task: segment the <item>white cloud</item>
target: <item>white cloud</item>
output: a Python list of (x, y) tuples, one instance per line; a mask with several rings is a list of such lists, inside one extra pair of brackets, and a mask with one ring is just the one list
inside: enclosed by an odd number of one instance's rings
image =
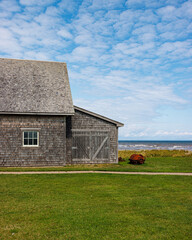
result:
[(122, 42), (124, 43), (120, 43), (115, 46), (114, 47), (114, 52), (117, 53), (119, 52), (123, 54), (123, 58), (125, 58), (125, 56), (135, 57), (136, 58), (141, 57), (144, 55), (142, 54), (146, 54), (145, 58), (147, 58), (147, 54), (152, 54), (154, 57), (154, 47), (155, 47), (153, 42), (149, 42), (139, 43), (135, 42), (131, 43), (127, 42)]
[(54, 6), (49, 6), (51, 7), (47, 7), (45, 14), (49, 15), (47, 16), (58, 17), (60, 13), (60, 12), (58, 8)]
[(178, 18), (185, 18), (192, 19), (192, 3), (190, 0), (185, 2), (181, 5), (182, 6), (176, 7), (171, 5), (163, 7), (158, 9), (157, 12), (161, 17), (163, 21), (170, 21), (174, 20)]
[(35, 5), (36, 6), (41, 5), (41, 6), (45, 5), (49, 5), (55, 2), (55, 0), (20, 0), (20, 4), (27, 6), (34, 6)]
[(90, 62), (94, 63), (99, 61), (99, 55), (100, 55), (98, 51), (97, 50), (90, 47), (86, 47), (83, 46), (79, 47), (78, 47), (73, 50), (72, 53), (71, 53), (67, 55), (66, 53), (65, 57), (66, 55), (66, 60), (68, 60), (70, 62), (79, 62), (77, 61), (84, 62), (92, 61)]
[(140, 13), (138, 17), (139, 19), (139, 23), (140, 21), (141, 25), (145, 23), (149, 24), (153, 24), (158, 22), (158, 18), (156, 14), (154, 14), (154, 13), (151, 9), (147, 9), (141, 12)]
[(25, 52), (23, 56), (25, 58), (23, 59), (27, 59), (42, 60), (46, 60), (44, 61), (48, 60), (51, 60), (51, 55), (50, 57), (49, 53), (45, 52), (33, 51), (29, 51)]
[(184, 2), (180, 8), (178, 8), (178, 12), (177, 13), (179, 17), (183, 18), (184, 16), (188, 18), (188, 19), (192, 19), (192, 2), (191, 0), (187, 0), (189, 1)]
[(16, 0), (9, 1), (5, 0), (2, 0), (0, 3), (0, 7), (1, 11), (6, 12), (15, 12), (20, 11), (20, 9), (19, 5), (18, 5)]
[(92, 3), (91, 7), (89, 8), (96, 10), (105, 8), (108, 9), (121, 8), (124, 1), (125, 0), (93, 0)]
[(157, 24), (157, 29), (160, 34), (160, 37), (165, 38), (162, 40), (166, 39), (175, 40), (181, 39), (185, 39), (188, 35), (191, 31), (192, 33), (192, 27), (189, 19), (184, 15), (184, 17), (182, 18), (176, 18), (171, 21), (163, 21)]
[(188, 58), (192, 56), (192, 42), (191, 40), (187, 40), (185, 41), (167, 42), (161, 45), (158, 51), (157, 50), (157, 55), (166, 56), (167, 58), (180, 59), (184, 58)]
[(47, 27), (45, 28), (49, 27), (48, 28), (58, 23), (58, 19), (57, 18), (46, 13), (43, 13), (35, 17), (35, 21), (39, 23), (39, 24), (43, 26), (43, 25)]
[(126, 5), (129, 7), (135, 7), (133, 6), (139, 7), (140, 5), (140, 7), (145, 5), (145, 2), (142, 0), (127, 0)]
[(22, 49), (21, 48), (18, 43), (18, 42), (14, 37), (10, 30), (4, 28), (0, 28), (0, 52), (4, 53), (8, 53), (9, 54), (18, 52)]
[(149, 25), (150, 24), (137, 28), (133, 31), (132, 30), (132, 34), (136, 36), (138, 40), (144, 42), (144, 43), (146, 42), (147, 43), (151, 41), (153, 41), (156, 36), (155, 26), (153, 25)]
[(71, 39), (73, 37), (71, 33), (65, 29), (63, 28), (57, 32), (57, 34), (66, 39)]
[(167, 131), (159, 130), (154, 134), (157, 136), (192, 136), (192, 131), (179, 131), (181, 130)]
[[(145, 123), (157, 116), (155, 109), (159, 106), (163, 104), (184, 104), (187, 102), (185, 100), (175, 95), (171, 86), (167, 86), (162, 84), (158, 81), (154, 83), (152, 78), (142, 78), (142, 81), (130, 75), (130, 76), (125, 72), (117, 71), (112, 71), (110, 75), (105, 76), (94, 68), (95, 69), (87, 69), (81, 73), (76, 76), (71, 75), (73, 82), (73, 76), (75, 80), (78, 75), (78, 79), (81, 79), (80, 84), (83, 82), (89, 82), (86, 94), (99, 97), (100, 95), (101, 99), (99, 100), (95, 100), (90, 103), (77, 100), (77, 104), (83, 104), (83, 107), (90, 106), (91, 110), (95, 110), (103, 115), (107, 108), (108, 117), (114, 118), (113, 113), (123, 117), (126, 122), (132, 123), (141, 121)], [(113, 94), (113, 98), (109, 97)], [(100, 111), (102, 110), (101, 105), (103, 108), (103, 112)]]
[(67, 0), (62, 0), (58, 5), (60, 10), (70, 12), (70, 13), (74, 11), (77, 5), (77, 2), (74, 0), (69, 0), (71, 1)]
[(157, 12), (162, 18), (164, 21), (169, 20), (171, 20), (177, 18), (176, 9), (174, 6), (168, 6), (160, 8)]
[(154, 0), (127, 0), (126, 4), (128, 7), (135, 8), (144, 8), (142, 7), (155, 8), (161, 6), (164, 1), (162, 0), (163, 1), (159, 0), (160, 1)]

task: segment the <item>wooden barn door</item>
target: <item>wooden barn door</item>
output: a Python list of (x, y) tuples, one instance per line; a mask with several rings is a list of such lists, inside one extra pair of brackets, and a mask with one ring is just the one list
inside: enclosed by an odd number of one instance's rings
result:
[(81, 160), (89, 162), (99, 161), (104, 160), (108, 160), (109, 158), (109, 133), (108, 131), (104, 131), (98, 130), (99, 131), (93, 130), (72, 130), (72, 159), (75, 161), (81, 161)]

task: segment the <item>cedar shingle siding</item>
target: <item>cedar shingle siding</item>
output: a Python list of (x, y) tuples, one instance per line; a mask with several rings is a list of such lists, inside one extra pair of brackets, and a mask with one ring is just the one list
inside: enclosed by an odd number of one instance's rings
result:
[[(66, 117), (60, 116), (35, 116), (5, 115), (1, 115), (0, 118), (0, 166), (59, 166), (65, 164), (66, 154), (66, 149), (65, 145), (66, 141)], [(26, 129), (31, 128), (38, 129), (39, 133), (39, 147), (22, 147), (22, 129)]]
[[(123, 124), (91, 112), (73, 105), (66, 64), (64, 63), (26, 60), (4, 59), (0, 59), (0, 166), (62, 166), (68, 164), (93, 163), (112, 163), (117, 162), (117, 155), (118, 127), (123, 126)], [(32, 130), (39, 131), (39, 146), (23, 146), (23, 131)]]

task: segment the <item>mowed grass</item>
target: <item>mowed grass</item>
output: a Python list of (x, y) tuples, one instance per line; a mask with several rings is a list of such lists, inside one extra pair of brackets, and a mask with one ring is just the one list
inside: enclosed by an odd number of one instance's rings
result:
[[(90, 171), (88, 170), (107, 171), (124, 171), (131, 172), (129, 171), (138, 172), (192, 172), (192, 152), (180, 150), (168, 151), (170, 150), (146, 150), (144, 151), (119, 151), (119, 156), (124, 158), (127, 161), (123, 162), (119, 162), (118, 164), (92, 164), (68, 165), (64, 167), (34, 167), (36, 168), (24, 167), (25, 168), (19, 167), (15, 168), (11, 167), (7, 168), (1, 166), (0, 171), (72, 171), (79, 170), (77, 171), (85, 170)], [(134, 153), (140, 153), (147, 157), (146, 158), (145, 164), (141, 165), (133, 165), (129, 164), (129, 157)]]
[(92, 239), (96, 239), (100, 240), (105, 239), (140, 239), (144, 240), (157, 239), (172, 239), (177, 240), (191, 239), (192, 205), (192, 178), (189, 176), (156, 176), (97, 174), (81, 174), (55, 175), (0, 175), (0, 239), (4, 240), (15, 239), (63, 239), (76, 239), (81, 240)]

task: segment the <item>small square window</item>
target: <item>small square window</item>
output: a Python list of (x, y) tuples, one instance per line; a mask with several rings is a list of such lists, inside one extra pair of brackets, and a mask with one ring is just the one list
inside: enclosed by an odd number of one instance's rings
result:
[(39, 144), (39, 132), (37, 131), (23, 131), (23, 146), (38, 146)]

